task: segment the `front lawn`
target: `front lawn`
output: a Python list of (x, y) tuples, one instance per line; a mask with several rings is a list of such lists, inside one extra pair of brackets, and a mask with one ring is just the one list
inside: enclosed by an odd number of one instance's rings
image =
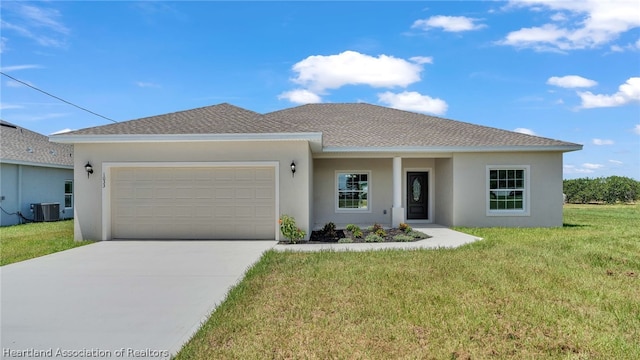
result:
[(78, 242), (74, 241), (74, 236), (73, 232), (74, 228), (73, 220), (65, 220), (67, 221), (34, 223), (4, 227), (0, 227), (0, 266), (9, 264), (80, 246), (92, 243), (91, 241), (84, 241)]
[(178, 355), (177, 359), (257, 359), (261, 358), (350, 359), (422, 359), (511, 358), (640, 359), (640, 262), (640, 206), (569, 206), (565, 207), (565, 227), (555, 229), (459, 229), (486, 239), (457, 249), (361, 252), (282, 253), (270, 251), (252, 269)]

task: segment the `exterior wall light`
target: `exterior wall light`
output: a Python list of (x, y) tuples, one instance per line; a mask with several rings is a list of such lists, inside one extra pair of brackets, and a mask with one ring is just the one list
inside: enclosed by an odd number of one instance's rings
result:
[(93, 169), (92, 164), (91, 166), (90, 162), (87, 162), (87, 163), (84, 167), (87, 173), (88, 178), (94, 172)]
[(296, 165), (294, 161), (293, 160), (290, 166), (292, 174), (292, 177), (296, 176), (295, 175), (296, 169)]

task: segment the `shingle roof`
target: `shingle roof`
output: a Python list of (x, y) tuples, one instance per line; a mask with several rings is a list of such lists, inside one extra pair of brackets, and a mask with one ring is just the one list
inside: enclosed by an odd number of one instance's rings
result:
[(281, 123), (301, 131), (321, 130), (323, 134), (323, 146), (328, 147), (458, 147), (481, 146), (549, 146), (578, 145), (561, 141), (457, 121), (374, 105), (364, 103), (332, 104), (309, 104), (266, 114), (264, 117), (276, 119)]
[(40, 134), (17, 126), (8, 122), (0, 120), (0, 158), (1, 162), (21, 163), (35, 165), (45, 165), (73, 167), (73, 145), (63, 144), (50, 142), (48, 137)]
[(560, 147), (575, 148), (581, 146), (577, 144), (431, 116), (364, 103), (349, 103), (337, 104), (329, 103), (304, 105), (268, 113), (264, 115), (225, 103), (216, 105), (79, 130), (64, 135), (103, 135), (214, 134), (308, 133), (322, 133), (323, 148), (430, 148), (465, 147)]
[(267, 125), (261, 114), (232, 105), (225, 103), (217, 105), (204, 107), (154, 116), (79, 130), (64, 135), (111, 135), (134, 134), (199, 134), (218, 133), (222, 134), (243, 133), (268, 133), (273, 131), (272, 126)]

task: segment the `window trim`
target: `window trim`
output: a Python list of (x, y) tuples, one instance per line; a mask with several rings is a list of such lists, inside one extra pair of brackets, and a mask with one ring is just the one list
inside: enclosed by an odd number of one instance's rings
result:
[[(371, 201), (372, 189), (371, 183), (372, 183), (372, 170), (336, 170), (334, 176), (334, 188), (335, 186), (334, 195), (334, 208), (336, 213), (371, 213), (372, 211)], [(339, 208), (339, 176), (342, 174), (367, 174), (367, 208)]]
[[(530, 176), (530, 165), (486, 165), (485, 186), (485, 196), (486, 200), (485, 205), (487, 216), (530, 216), (530, 198), (531, 200), (530, 191), (531, 187)], [(490, 192), (490, 172), (493, 170), (524, 170), (523, 207), (522, 209), (491, 209), (490, 206), (491, 199)]]
[[(74, 181), (69, 179), (68, 179), (64, 181), (64, 200), (65, 200), (64, 204), (64, 208), (67, 209), (72, 209), (74, 205)], [(69, 196), (71, 197), (71, 206), (69, 207), (66, 206), (66, 197)], [(71, 183), (71, 192), (69, 193), (67, 193), (66, 188), (67, 183)]]

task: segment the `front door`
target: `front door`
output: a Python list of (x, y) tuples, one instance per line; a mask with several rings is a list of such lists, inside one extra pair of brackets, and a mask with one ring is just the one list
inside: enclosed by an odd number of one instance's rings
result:
[(428, 219), (428, 172), (407, 172), (407, 183), (406, 190), (407, 197), (406, 201), (407, 207), (407, 220), (424, 220)]

